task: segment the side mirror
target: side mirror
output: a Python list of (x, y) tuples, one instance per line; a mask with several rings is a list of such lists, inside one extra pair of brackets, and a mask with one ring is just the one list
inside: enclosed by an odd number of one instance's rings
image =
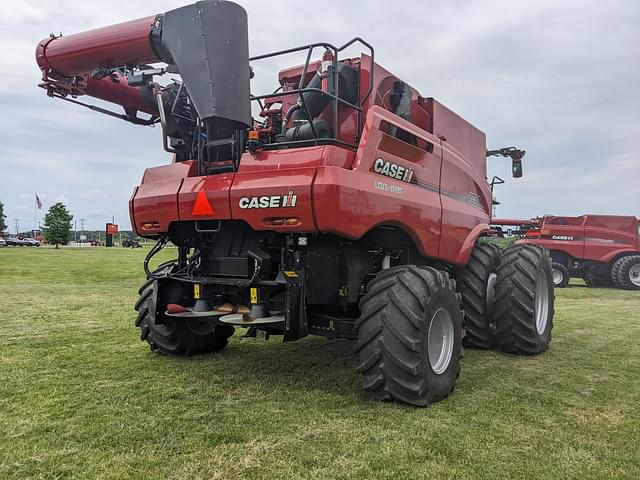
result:
[(522, 159), (520, 158), (513, 158), (512, 163), (512, 174), (513, 178), (518, 178), (522, 177), (523, 173), (522, 164)]
[(512, 158), (512, 175), (514, 178), (518, 178), (522, 177), (523, 173), (522, 168), (522, 159), (525, 155), (526, 151), (518, 149), (515, 147), (506, 147), (501, 149), (493, 150), (489, 150), (485, 153), (487, 157), (492, 156), (499, 156), (508, 157)]

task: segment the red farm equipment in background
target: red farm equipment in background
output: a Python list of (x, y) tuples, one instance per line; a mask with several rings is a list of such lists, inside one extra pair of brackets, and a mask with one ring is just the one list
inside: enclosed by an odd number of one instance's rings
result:
[(513, 226), (517, 229), (511, 232), (521, 237), (516, 243), (543, 246), (549, 250), (553, 261), (553, 279), (556, 287), (564, 287), (568, 285), (570, 277), (581, 277), (588, 285), (603, 286), (612, 285), (618, 288), (633, 290), (640, 290), (640, 220), (634, 216), (600, 215), (589, 214), (575, 217), (569, 216), (547, 216), (525, 220), (503, 219), (493, 219), (492, 224), (498, 226)]
[[(485, 134), (432, 97), (426, 97), (374, 61), (374, 48), (358, 37), (339, 47), (325, 41), (249, 58), (246, 12), (237, 4), (224, 1), (202, 1), (166, 13), (74, 35), (44, 39), (37, 47), (36, 57), (47, 93), (138, 124), (161, 126), (163, 148), (174, 156), (171, 164), (147, 169), (130, 200), (131, 221), (137, 235), (157, 239), (144, 264), (148, 279), (139, 290), (137, 325), (151, 348), (165, 354), (188, 355), (224, 349), (236, 326), (245, 327), (249, 336), (281, 335), (286, 342), (312, 335), (355, 340), (364, 387), (377, 398), (424, 406), (450, 395), (458, 379), (462, 344), (520, 354), (538, 354), (549, 348), (554, 310), (554, 296), (549, 253), (539, 245), (519, 245), (503, 251), (484, 239), (490, 234), (491, 190), (486, 178), (488, 154), (512, 157), (514, 177), (521, 176), (522, 151), (512, 148), (486, 151)], [(274, 88), (267, 95), (250, 91), (250, 80), (263, 61), (298, 52), (306, 57), (304, 63), (282, 70), (273, 77)], [(177, 258), (151, 270), (150, 259), (169, 242), (177, 247)], [(80, 102), (78, 96), (94, 97), (124, 106), (124, 114)], [(162, 85), (156, 80), (165, 73), (179, 74), (181, 80)], [(345, 56), (357, 48), (361, 54)]]

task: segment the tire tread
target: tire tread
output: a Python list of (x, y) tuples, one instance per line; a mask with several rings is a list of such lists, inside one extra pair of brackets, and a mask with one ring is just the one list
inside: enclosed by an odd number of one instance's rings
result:
[[(383, 270), (369, 283), (367, 292), (360, 302), (361, 316), (357, 321), (358, 337), (355, 347), (361, 358), (357, 369), (363, 376), (362, 389), (372, 392), (377, 400), (394, 400), (417, 406), (425, 406), (442, 399), (454, 390), (452, 386), (446, 394), (437, 393), (431, 388), (423, 371), (425, 361), (422, 356), (422, 345), (426, 340), (424, 333), (424, 309), (436, 289), (445, 289), (459, 301), (459, 296), (455, 291), (455, 283), (449, 280), (447, 273), (429, 267), (399, 266)], [(455, 379), (459, 376), (459, 358), (451, 359), (455, 364)], [(462, 312), (458, 310), (460, 326), (462, 322)]]
[(640, 286), (636, 286), (629, 280), (629, 269), (635, 264), (640, 262), (640, 255), (626, 255), (615, 261), (611, 271), (611, 279), (614, 286), (621, 289), (630, 290), (640, 290)]
[(486, 293), (488, 277), (496, 269), (501, 249), (495, 244), (484, 242), (478, 242), (473, 249), (469, 262), (465, 268), (457, 278), (458, 288), (462, 295), (462, 304), (464, 312), (464, 319), (465, 335), (463, 342), (464, 346), (482, 349), (491, 349), (495, 346), (494, 332), (490, 325), (492, 321), (487, 312)]
[(535, 322), (535, 299), (536, 283), (539, 269), (543, 269), (548, 281), (553, 285), (551, 277), (551, 259), (546, 249), (538, 245), (526, 244), (518, 244), (506, 249), (500, 259), (497, 274), (495, 308), (494, 317), (496, 325), (496, 345), (499, 350), (507, 353), (533, 355), (547, 350), (551, 339), (551, 330), (553, 326), (554, 306), (553, 293), (550, 297), (549, 313), (548, 338), (537, 333)]
[(135, 324), (140, 330), (140, 339), (148, 343), (152, 351), (157, 351), (163, 354), (173, 356), (189, 356), (204, 353), (219, 351), (226, 347), (229, 338), (234, 332), (234, 328), (230, 326), (218, 326), (206, 333), (197, 333), (190, 326), (189, 321), (168, 319), (164, 319), (165, 323), (161, 325), (156, 325), (158, 289), (158, 279), (150, 278), (142, 286), (139, 291), (140, 296), (136, 302), (134, 308), (137, 312)]

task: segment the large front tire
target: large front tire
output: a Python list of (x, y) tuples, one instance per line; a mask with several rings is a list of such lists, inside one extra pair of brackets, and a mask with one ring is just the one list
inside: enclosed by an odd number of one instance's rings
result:
[(463, 314), (460, 308), (460, 294), (456, 293), (454, 281), (450, 279), (447, 273), (429, 267), (399, 266), (382, 271), (369, 283), (366, 294), (360, 302), (361, 315), (356, 324), (358, 340), (354, 349), (359, 352), (360, 364), (357, 368), (363, 376), (363, 389), (373, 392), (377, 399), (388, 401), (393, 400), (421, 407), (442, 400), (454, 390), (459, 375), (462, 344)]
[(495, 315), (497, 348), (505, 353), (532, 355), (542, 353), (548, 349), (551, 339), (554, 311), (554, 289), (551, 268), (551, 260), (546, 249), (538, 245), (524, 244), (506, 248), (500, 258), (496, 288)]
[[(139, 291), (139, 298), (134, 308), (138, 313), (135, 325), (140, 328), (140, 339), (148, 343), (151, 349), (167, 355), (178, 356), (189, 356), (204, 353), (219, 351), (226, 347), (229, 338), (234, 332), (234, 328), (230, 326), (217, 326), (213, 323), (195, 320), (174, 319), (165, 315), (166, 304), (178, 301), (181, 296), (179, 289), (171, 289), (159, 295), (161, 286), (158, 280), (152, 278), (143, 284)], [(174, 296), (178, 298), (170, 298)]]

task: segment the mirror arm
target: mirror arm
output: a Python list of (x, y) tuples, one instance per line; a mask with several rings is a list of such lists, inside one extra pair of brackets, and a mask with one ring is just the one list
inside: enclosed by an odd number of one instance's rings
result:
[(512, 176), (515, 178), (520, 178), (522, 175), (522, 159), (525, 155), (526, 151), (518, 149), (515, 147), (504, 147), (504, 148), (493, 150), (489, 150), (485, 153), (487, 157), (492, 156), (497, 156), (510, 157), (512, 160)]

